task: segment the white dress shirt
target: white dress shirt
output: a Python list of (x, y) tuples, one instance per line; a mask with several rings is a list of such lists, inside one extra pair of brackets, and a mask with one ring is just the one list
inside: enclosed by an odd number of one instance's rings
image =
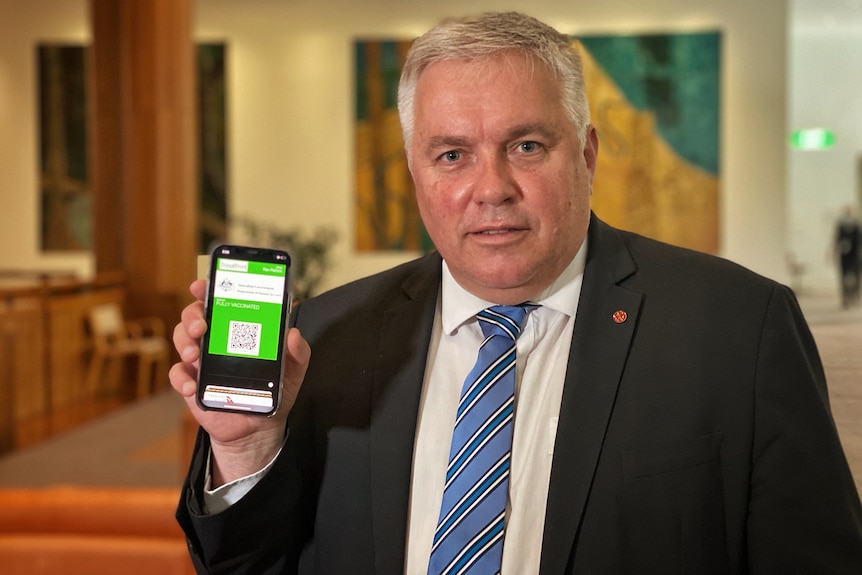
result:
[[(502, 564), (502, 574), (538, 573), (539, 569), (546, 506), (556, 431), (567, 364), (586, 258), (586, 241), (575, 258), (559, 278), (533, 302), (543, 306), (532, 311), (517, 342), (516, 402), (507, 517)], [(479, 347), (484, 338), (475, 315), (495, 303), (478, 299), (455, 283), (444, 261), (442, 286), (430, 345), (415, 442), (409, 515), (405, 574), (425, 575), (441, 503), (455, 416), (463, 382), (475, 362)]]
[[(559, 410), (588, 247), (585, 240), (577, 255), (558, 279), (533, 302), (542, 305), (531, 312), (517, 344), (517, 366), (513, 442), (502, 574), (537, 573), (539, 569), (546, 505)], [(444, 480), (456, 411), (463, 382), (475, 362), (479, 347), (484, 338), (475, 316), (479, 311), (496, 304), (477, 298), (457, 285), (444, 261), (441, 290), (430, 344), (416, 433), (410, 496), (405, 575), (425, 575), (442, 498)], [(207, 513), (219, 513), (240, 499), (267, 473), (274, 460), (259, 472), (211, 490), (208, 470), (204, 493), (204, 508)]]

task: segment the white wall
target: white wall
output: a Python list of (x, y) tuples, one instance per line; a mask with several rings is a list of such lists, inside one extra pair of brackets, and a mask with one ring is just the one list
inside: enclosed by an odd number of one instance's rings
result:
[[(836, 144), (832, 149), (821, 151), (788, 150), (788, 249), (807, 269), (801, 283), (805, 289), (813, 291), (837, 291), (838, 281), (836, 261), (831, 252), (835, 223), (844, 205), (859, 205), (859, 166), (862, 159), (862, 74), (862, 5), (855, 12), (839, 19), (794, 19), (791, 28), (792, 45), (789, 55), (789, 130), (820, 127), (835, 132)], [(813, 4), (811, 0), (802, 3)]]
[[(522, 1), (494, 0), (420, 2), (409, 0), (197, 0), (195, 34), (199, 40), (223, 40), (229, 42), (229, 129), (228, 172), (232, 214), (279, 222), (286, 226), (332, 224), (343, 230), (327, 285), (339, 284), (412, 257), (403, 253), (358, 254), (353, 251), (353, 76), (352, 43), (355, 38), (413, 38), (445, 16), (485, 10), (525, 9)], [(708, 6), (686, 0), (606, 0), (595, 4), (557, 0), (534, 0), (526, 10), (567, 33), (651, 32), (718, 29), (724, 33), (722, 108), (721, 210), (722, 254), (767, 275), (785, 280), (785, 56), (787, 32), (787, 12), (785, 0), (728, 0)], [(14, 190), (34, 207), (35, 174), (34, 93), (4, 90), (0, 69), (0, 103), (5, 95), (27, 113), (4, 116), (14, 134), (28, 133), (29, 147), (12, 155), (0, 147), (0, 173), (17, 172)], [(3, 5), (15, 3), (15, 20), (24, 25), (16, 46), (45, 35), (45, 26), (35, 14), (37, 6), (68, 4), (62, 0), (39, 0), (29, 3), (0, 0)], [(19, 228), (14, 235), (27, 241), (25, 257), (11, 263), (46, 263), (33, 244), (37, 219), (33, 210), (16, 207), (12, 216), (5, 209), (1, 217)], [(32, 81), (32, 71), (16, 62), (22, 58), (20, 47), (14, 57), (16, 83)], [(83, 35), (83, 8), (66, 33)], [(0, 267), (10, 266), (9, 254), (0, 255)], [(0, 239), (12, 237), (8, 231), (0, 228)], [(10, 58), (0, 49), (0, 63)]]
[[(326, 2), (274, 2), (266, 0), (198, 0), (196, 21), (199, 37), (226, 39), (230, 45), (230, 188), (234, 193), (233, 214), (279, 215), (286, 224), (333, 223), (345, 231), (336, 254), (338, 266), (329, 281), (339, 283), (410, 257), (404, 254), (356, 255), (352, 249), (352, 41), (358, 37), (414, 37), (446, 15), (490, 9), (523, 9), (523, 2), (477, 0), (468, 4), (446, 0), (428, 2), (331, 0)], [(752, 3), (747, 0), (726, 1), (710, 6), (694, 6), (687, 0), (606, 1), (591, 4), (552, 0), (531, 2), (529, 12), (568, 33), (665, 31), (719, 29), (724, 32), (723, 122), (722, 143), (722, 254), (768, 275), (784, 279), (785, 89), (786, 5), (780, 0)]]

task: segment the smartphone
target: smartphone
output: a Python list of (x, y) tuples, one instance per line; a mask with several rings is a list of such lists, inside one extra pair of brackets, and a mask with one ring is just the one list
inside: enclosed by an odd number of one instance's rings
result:
[(201, 408), (270, 416), (276, 413), (280, 404), (282, 383), (282, 362), (286, 319), (292, 302), (288, 287), (289, 255), (281, 250), (221, 244), (210, 256), (205, 312), (208, 328), (201, 341), (201, 357), (198, 375), (197, 401)]

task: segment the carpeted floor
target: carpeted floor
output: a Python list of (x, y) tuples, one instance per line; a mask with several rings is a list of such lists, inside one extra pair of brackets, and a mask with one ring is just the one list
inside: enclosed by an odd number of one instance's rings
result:
[(853, 473), (858, 491), (862, 494), (862, 306), (845, 310), (840, 307), (836, 298), (822, 298), (801, 298), (800, 302), (810, 325), (812, 333), (817, 343), (826, 374), (832, 411), (850, 468)]
[(96, 486), (152, 486), (165, 487), (180, 486), (185, 468), (183, 461), (188, 450), (183, 444), (183, 417), (186, 407), (180, 397), (172, 391), (167, 391), (114, 412), (86, 425), (33, 446), (15, 452), (0, 458), (0, 487), (61, 485)]

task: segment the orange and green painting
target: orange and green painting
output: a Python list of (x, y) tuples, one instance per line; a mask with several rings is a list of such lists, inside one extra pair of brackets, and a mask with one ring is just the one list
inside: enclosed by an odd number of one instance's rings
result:
[(356, 217), (356, 250), (361, 251), (386, 250), (429, 250), (432, 245), (422, 225), (415, 202), (413, 185), (406, 162), (397, 110), (397, 86), (404, 60), (412, 41), (357, 41), (355, 45), (356, 83), (355, 117), (356, 121), (355, 145), (356, 161), (355, 185)]
[(592, 198), (592, 210), (610, 224), (670, 243), (709, 253), (717, 253), (719, 245), (720, 56), (721, 38), (718, 32), (702, 33), (580, 37), (592, 122), (598, 131), (600, 144), (597, 169)]
[[(599, 134), (600, 150), (591, 206), (599, 216), (615, 226), (678, 245), (710, 253), (719, 251), (720, 54), (722, 37), (716, 32), (679, 34), (584, 36), (572, 41), (580, 44), (592, 120)], [(410, 41), (372, 41), (355, 42), (356, 86), (356, 249), (360, 251), (383, 250), (428, 250), (433, 248), (419, 217), (404, 152), (397, 112), (397, 83)]]

